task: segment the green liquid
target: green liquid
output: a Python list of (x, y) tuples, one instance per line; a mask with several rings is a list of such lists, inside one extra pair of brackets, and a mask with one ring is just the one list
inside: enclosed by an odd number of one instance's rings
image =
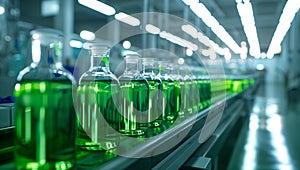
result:
[(201, 79), (197, 80), (198, 87), (200, 98), (199, 106), (199, 110), (203, 110), (205, 108), (209, 107), (211, 103), (211, 95), (212, 91), (211, 88), (211, 84), (209, 80), (207, 79)]
[(183, 81), (179, 81), (178, 84), (179, 84), (180, 94), (180, 110), (178, 114), (180, 117), (184, 117), (184, 116), (187, 111), (187, 106), (188, 108), (187, 103), (188, 102), (187, 99), (186, 90), (185, 86), (185, 82)]
[(162, 104), (165, 108), (162, 111), (162, 120), (167, 121), (171, 121), (177, 118), (176, 109), (176, 97), (177, 97), (175, 93), (176, 93), (175, 89), (175, 85), (173, 81), (162, 81), (162, 91), (164, 95), (163, 98)]
[(148, 95), (149, 91), (147, 82), (145, 80), (137, 81), (133, 81), (135, 80), (129, 81), (119, 80), (120, 82), (120, 89), (121, 95), (119, 96), (120, 98), (120, 113), (122, 116), (122, 120), (120, 123), (120, 132), (130, 136), (136, 136), (143, 135), (147, 129), (143, 129), (148, 127), (148, 120), (150, 117), (150, 115), (148, 115), (148, 106), (149, 100)]
[(118, 85), (109, 80), (107, 81), (82, 81), (80, 85), (77, 89), (77, 111), (80, 122), (79, 132), (77, 142), (77, 144), (81, 146), (82, 149), (93, 150), (106, 150), (114, 148), (119, 144), (119, 138), (116, 130), (120, 129), (119, 128), (119, 123), (121, 118), (119, 114), (116, 106), (118, 105), (118, 96), (115, 96), (119, 93)]
[(250, 84), (248, 79), (244, 79), (243, 82), (243, 90), (247, 89), (248, 87), (249, 89), (249, 84)]
[(199, 100), (200, 98), (198, 105), (199, 110), (202, 110), (204, 108), (203, 103), (205, 97), (204, 82), (203, 80), (199, 79), (198, 78), (197, 82), (199, 94)]
[(191, 86), (192, 91), (191, 89), (192, 100), (191, 103), (192, 101), (192, 109), (193, 113), (198, 113), (199, 110), (198, 107), (200, 99), (199, 94), (198, 85), (196, 80), (193, 80)]
[(232, 89), (231, 87), (232, 91), (232, 92), (239, 93), (243, 91), (243, 81), (241, 80), (232, 80)]
[(231, 89), (232, 80), (230, 79), (226, 79), (226, 91), (230, 91)]
[(16, 112), (16, 142), (15, 161), (17, 169), (68, 169), (73, 167), (75, 163), (75, 144), (76, 130), (75, 126), (76, 120), (76, 116), (73, 105), (72, 98), (72, 86), (71, 82), (61, 81), (31, 81), (27, 82), (22, 82), (15, 86)]
[(186, 81), (180, 82), (181, 98), (182, 99), (184, 99), (181, 102), (185, 115), (190, 115), (198, 112), (199, 94), (198, 88), (197, 81), (193, 80), (188, 80)]
[(180, 85), (178, 81), (174, 81), (174, 107), (172, 106), (175, 110), (174, 109), (174, 113), (176, 116), (180, 116), (181, 114), (181, 117), (184, 113), (181, 112), (181, 96)]
[(255, 84), (255, 80), (253, 78), (249, 80), (250, 84), (250, 85), (254, 85)]
[(153, 80), (149, 80), (147, 81), (149, 89), (148, 95), (149, 94), (148, 113), (148, 127), (159, 127), (162, 121), (163, 107), (163, 102), (167, 103), (164, 100), (164, 99), (163, 95), (160, 90), (162, 90), (162, 85), (160, 81)]

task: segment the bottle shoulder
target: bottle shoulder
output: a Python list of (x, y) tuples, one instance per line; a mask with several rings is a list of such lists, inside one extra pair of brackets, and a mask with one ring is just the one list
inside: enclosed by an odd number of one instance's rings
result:
[(74, 78), (72, 74), (67, 70), (62, 67), (40, 67), (36, 65), (32, 64), (31, 65), (26, 67), (22, 70), (19, 73), (17, 77), (17, 81), (21, 82), (22, 81), (63, 81), (68, 80), (72, 82), (74, 84), (76, 83)]
[(80, 80), (81, 81), (85, 80), (87, 81), (91, 80), (89, 81), (99, 81), (112, 80), (117, 81), (117, 79), (115, 75), (113, 73), (109, 72), (101, 72), (90, 70), (88, 71), (87, 71), (81, 75)]

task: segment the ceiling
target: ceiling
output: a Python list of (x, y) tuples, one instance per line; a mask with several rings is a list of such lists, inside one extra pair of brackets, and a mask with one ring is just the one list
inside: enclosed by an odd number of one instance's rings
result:
[[(279, 19), (280, 15), (287, 0), (252, 0), (253, 11), (255, 19), (258, 37), (262, 53), (266, 51), (269, 45)], [(238, 14), (235, 0), (201, 0), (201, 2), (209, 9), (211, 13), (228, 32), (238, 44), (243, 41), (247, 40)], [(82, 29), (93, 31), (95, 31), (103, 25), (115, 18), (111, 17), (107, 17), (106, 15), (99, 13), (81, 5), (75, 0), (74, 5), (74, 33), (79, 34)], [(55, 16), (45, 17), (41, 16), (41, 1), (31, 0), (20, 1), (21, 20), (35, 24), (44, 26), (53, 27), (54, 25), (54, 20)], [(100, 0), (114, 7), (117, 12), (123, 11), (130, 14), (143, 12), (144, 1), (148, 1), (149, 4), (153, 4), (153, 8), (149, 10), (156, 12), (165, 12), (164, 0)], [(181, 17), (186, 16), (183, 11), (186, 7), (181, 0), (169, 0), (169, 13)], [(190, 9), (188, 12), (188, 19), (191, 23), (195, 22), (197, 16), (193, 14)], [(200, 30), (206, 29), (204, 24), (200, 24)], [(214, 36), (213, 40), (217, 39), (212, 32), (209, 36)], [(217, 42), (222, 43), (219, 39)]]

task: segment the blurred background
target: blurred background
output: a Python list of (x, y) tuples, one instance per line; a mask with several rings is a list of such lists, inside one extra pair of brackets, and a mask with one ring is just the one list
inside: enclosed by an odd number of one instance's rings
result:
[[(184, 35), (200, 47), (196, 50), (181, 46), (164, 38), (160, 34), (164, 30), (157, 25), (153, 28), (154, 34), (147, 31), (147, 35), (132, 37), (120, 41), (111, 52), (111, 63), (112, 71), (123, 59), (122, 54), (127, 50), (135, 51), (147, 48), (159, 48), (166, 49), (185, 59), (189, 63), (193, 63), (193, 53), (198, 52), (202, 60), (209, 62), (217, 57), (223, 63), (225, 68), (235, 68), (241, 70), (266, 70), (265, 80), (272, 83), (281, 82), (289, 89), (295, 88), (299, 83), (299, 45), (299, 15), (297, 11), (297, 5), (293, 5), (294, 0), (288, 5), (286, 0), (263, 0), (250, 2), (239, 0), (202, 0), (200, 6), (197, 0), (180, 0), (172, 1), (168, 0), (158, 1), (154, 0), (106, 1), (100, 1), (110, 7), (99, 7), (97, 12), (96, 0), (87, 2), (96, 9), (89, 8), (83, 1), (71, 0), (62, 1), (56, 0), (0, 0), (0, 18), (1, 22), (0, 37), (0, 79), (1, 85), (0, 96), (11, 96), (16, 77), (20, 70), (30, 63), (31, 59), (30, 55), (29, 32), (33, 29), (41, 27), (52, 28), (63, 31), (65, 38), (64, 65), (73, 67), (85, 41), (89, 40), (89, 33), (93, 33), (109, 22), (118, 19), (118, 14), (127, 15), (145, 12), (159, 12), (174, 15), (184, 19), (192, 24), (185, 29), (183, 25), (168, 23), (169, 27), (175, 30), (173, 34)], [(122, 30), (115, 28), (110, 35), (116, 37), (127, 30), (138, 27), (144, 29), (151, 19), (147, 18), (135, 25), (127, 21), (119, 20)], [(210, 45), (206, 45), (195, 38), (191, 37), (195, 28), (202, 33), (204, 37), (209, 39)], [(209, 51), (214, 51), (215, 55), (211, 55)], [(221, 26), (220, 29), (212, 29)]]

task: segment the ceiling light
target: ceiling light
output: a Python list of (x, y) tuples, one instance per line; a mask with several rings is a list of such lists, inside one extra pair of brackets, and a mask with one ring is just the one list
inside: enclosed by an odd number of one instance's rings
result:
[(214, 60), (218, 57), (217, 56), (215, 52), (211, 47), (209, 50), (209, 55), (210, 59)]
[(178, 60), (178, 64), (182, 65), (183, 63), (184, 65), (185, 60), (183, 58), (179, 58)]
[(189, 41), (174, 35), (165, 31), (161, 31), (159, 35), (160, 37), (165, 39), (173, 43), (181, 46), (184, 47), (188, 48), (194, 51), (198, 50), (198, 46), (195, 44)]
[(265, 52), (262, 52), (260, 56), (261, 56), (262, 59), (265, 59), (267, 56)]
[(59, 12), (59, 1), (57, 0), (44, 0), (43, 2), (42, 0), (41, 9), (42, 16), (53, 16), (58, 14)]
[(147, 24), (145, 27), (145, 30), (150, 33), (153, 34), (159, 34), (160, 33), (160, 29), (157, 27), (151, 24)]
[(256, 66), (256, 70), (262, 71), (263, 69), (264, 71), (264, 67), (265, 68), (263, 64), (257, 64)]
[(206, 36), (204, 35), (200, 32), (198, 32), (198, 39), (200, 42), (208, 47), (210, 46), (210, 39)]
[(230, 48), (233, 52), (237, 54), (240, 52), (240, 48), (237, 44), (224, 28), (219, 23), (216, 19), (216, 18), (212, 16), (208, 9), (201, 3), (197, 3), (190, 6), (190, 9), (200, 18), (201, 18), (204, 23), (209, 27), (210, 27), (213, 32)]
[(106, 4), (96, 0), (78, 0), (78, 1), (80, 4), (92, 9), (99, 12), (109, 16), (114, 15), (116, 11), (115, 10), (114, 8)]
[(92, 32), (85, 30), (84, 30), (80, 32), (80, 37), (85, 40), (91, 41), (95, 39), (95, 34)]
[(273, 36), (267, 52), (267, 58), (272, 59), (274, 55), (278, 49), (282, 41), (290, 27), (293, 20), (300, 7), (300, 4), (298, 0), (288, 0), (285, 6), (281, 15), (280, 19)]
[(203, 54), (201, 55), (208, 57), (209, 55), (209, 50), (205, 49), (203, 49), (201, 53)]
[(74, 48), (82, 48), (83, 47), (83, 43), (81, 41), (75, 40), (71, 40), (69, 43), (70, 46)]
[(0, 6), (0, 15), (4, 14), (5, 12), (5, 8), (2, 6)]
[[(241, 47), (240, 58), (242, 59), (246, 59), (247, 57), (248, 49), (246, 45), (246, 42), (244, 41), (241, 42)], [(255, 56), (260, 56), (258, 55), (252, 55)]]
[(224, 55), (224, 49), (219, 46), (218, 44), (211, 40), (206, 36), (204, 35), (200, 32), (198, 32), (198, 39), (200, 42), (208, 47), (210, 47), (214, 49), (219, 55)]
[(119, 20), (119, 21), (123, 22), (132, 26), (139, 26), (140, 24), (140, 20), (134, 17), (122, 12), (119, 13), (115, 15), (115, 19)]
[(260, 47), (257, 34), (253, 12), (252, 6), (250, 2), (251, 1), (248, 1), (244, 0), (244, 3), (241, 2), (237, 2), (237, 7), (244, 30), (245, 33), (250, 47), (249, 53), (253, 56), (259, 56), (260, 54)]
[(232, 56), (228, 48), (224, 48), (223, 51), (225, 60), (230, 60)]
[(130, 41), (127, 41), (127, 40), (123, 42), (123, 48), (128, 49), (132, 46), (131, 45)]
[(188, 56), (192, 56), (193, 55), (193, 51), (191, 49), (187, 48), (186, 51), (186, 55)]
[(194, 38), (197, 38), (198, 36), (198, 32), (196, 28), (191, 25), (187, 24), (188, 25), (182, 25), (181, 28), (183, 31), (190, 35)]

